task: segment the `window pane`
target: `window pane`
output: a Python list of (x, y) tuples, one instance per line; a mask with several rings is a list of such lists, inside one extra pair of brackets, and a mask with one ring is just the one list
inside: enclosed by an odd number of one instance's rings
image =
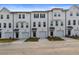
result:
[(36, 27), (36, 23), (34, 21), (33, 23), (33, 27)]
[(25, 14), (23, 14), (23, 19), (25, 19)]
[(11, 28), (11, 23), (9, 23), (9, 28)]
[(4, 23), (4, 28), (6, 28), (6, 23)]
[(41, 23), (39, 21), (38, 23), (38, 27), (41, 27)]
[(34, 14), (34, 18), (39, 18), (39, 14)]
[(19, 19), (21, 19), (21, 14), (19, 14)]
[(71, 23), (69, 19), (68, 21), (68, 25), (71, 25)]
[(46, 22), (43, 22), (43, 27), (46, 27)]
[(7, 19), (9, 19), (9, 15), (7, 15)]
[(45, 14), (40, 14), (40, 18), (45, 18)]
[(3, 19), (3, 15), (1, 15), (1, 19)]
[(56, 26), (58, 26), (58, 21), (56, 21)]
[(73, 20), (73, 25), (76, 25), (76, 20)]

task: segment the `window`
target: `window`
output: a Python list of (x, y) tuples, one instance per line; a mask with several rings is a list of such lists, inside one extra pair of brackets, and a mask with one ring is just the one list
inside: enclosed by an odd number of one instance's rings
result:
[(53, 21), (51, 21), (51, 26), (53, 26)]
[(73, 16), (72, 12), (71, 14), (70, 12), (70, 16)]
[(11, 23), (9, 23), (9, 28), (11, 28)]
[(54, 16), (56, 17), (57, 15), (55, 12)]
[(4, 28), (6, 28), (6, 23), (4, 23)]
[(18, 23), (16, 23), (16, 28), (18, 28)]
[(43, 27), (46, 27), (46, 22), (43, 22)]
[(76, 25), (76, 20), (73, 20), (73, 25)]
[(40, 18), (45, 18), (45, 14), (40, 14)]
[(1, 19), (3, 19), (3, 15), (1, 15)]
[(39, 14), (34, 14), (34, 18), (39, 18)]
[(21, 14), (19, 14), (19, 19), (21, 19)]
[(63, 22), (61, 22), (61, 26), (63, 26)]
[(1, 22), (0, 24), (0, 29), (1, 27)]
[(7, 15), (7, 19), (9, 19), (9, 15)]
[(57, 15), (60, 17), (60, 14)]
[(79, 16), (79, 13), (77, 13), (76, 16)]
[(23, 17), (24, 20), (25, 18), (25, 14), (24, 13), (22, 17)]
[(78, 21), (78, 26), (79, 24), (79, 19)]
[(21, 23), (21, 28), (23, 28), (23, 23)]
[(56, 26), (58, 26), (58, 21), (56, 21)]
[(26, 28), (28, 28), (28, 25), (26, 25)]
[(36, 27), (36, 23), (34, 21), (33, 23), (33, 27)]
[(69, 19), (68, 21), (68, 25), (71, 25), (71, 23)]
[(41, 27), (41, 23), (39, 21), (38, 23), (38, 27)]

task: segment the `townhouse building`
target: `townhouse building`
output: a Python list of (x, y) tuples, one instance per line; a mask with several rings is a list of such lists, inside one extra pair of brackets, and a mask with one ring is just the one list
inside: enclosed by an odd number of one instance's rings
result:
[(2, 8), (0, 11), (0, 38), (11, 38), (9, 37), (14, 38), (20, 38), (18, 39), (25, 38), (34, 37), (45, 38), (49, 36), (56, 36), (63, 37), (67, 35), (70, 36), (74, 35), (78, 35), (79, 37), (79, 25), (78, 27), (79, 23), (79, 7), (76, 5), (71, 6), (69, 9), (58, 8), (54, 8), (50, 10), (44, 11), (39, 11), (23, 12), (24, 11), (20, 12), (19, 11), (17, 12), (13, 12), (9, 10), (6, 8)]

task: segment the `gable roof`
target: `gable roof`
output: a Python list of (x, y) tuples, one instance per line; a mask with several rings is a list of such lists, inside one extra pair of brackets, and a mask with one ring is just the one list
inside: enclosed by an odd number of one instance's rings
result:
[(0, 12), (4, 11), (9, 12), (11, 11), (6, 8), (4, 6), (0, 11)]

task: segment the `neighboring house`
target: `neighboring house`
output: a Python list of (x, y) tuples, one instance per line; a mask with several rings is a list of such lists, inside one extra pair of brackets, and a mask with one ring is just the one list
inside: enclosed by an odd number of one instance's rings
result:
[(50, 10), (46, 11), (39, 11), (23, 12), (12, 12), (6, 8), (2, 8), (0, 11), (0, 38), (11, 38), (9, 37), (14, 38), (25, 38), (34, 37), (45, 38), (49, 36), (55, 36), (64, 37), (66, 35), (70, 36), (74, 35), (78, 35), (79, 37), (79, 25), (78, 27), (79, 23), (79, 7), (75, 5), (74, 5), (71, 7), (69, 8), (71, 9), (65, 10), (61, 8), (54, 8)]

